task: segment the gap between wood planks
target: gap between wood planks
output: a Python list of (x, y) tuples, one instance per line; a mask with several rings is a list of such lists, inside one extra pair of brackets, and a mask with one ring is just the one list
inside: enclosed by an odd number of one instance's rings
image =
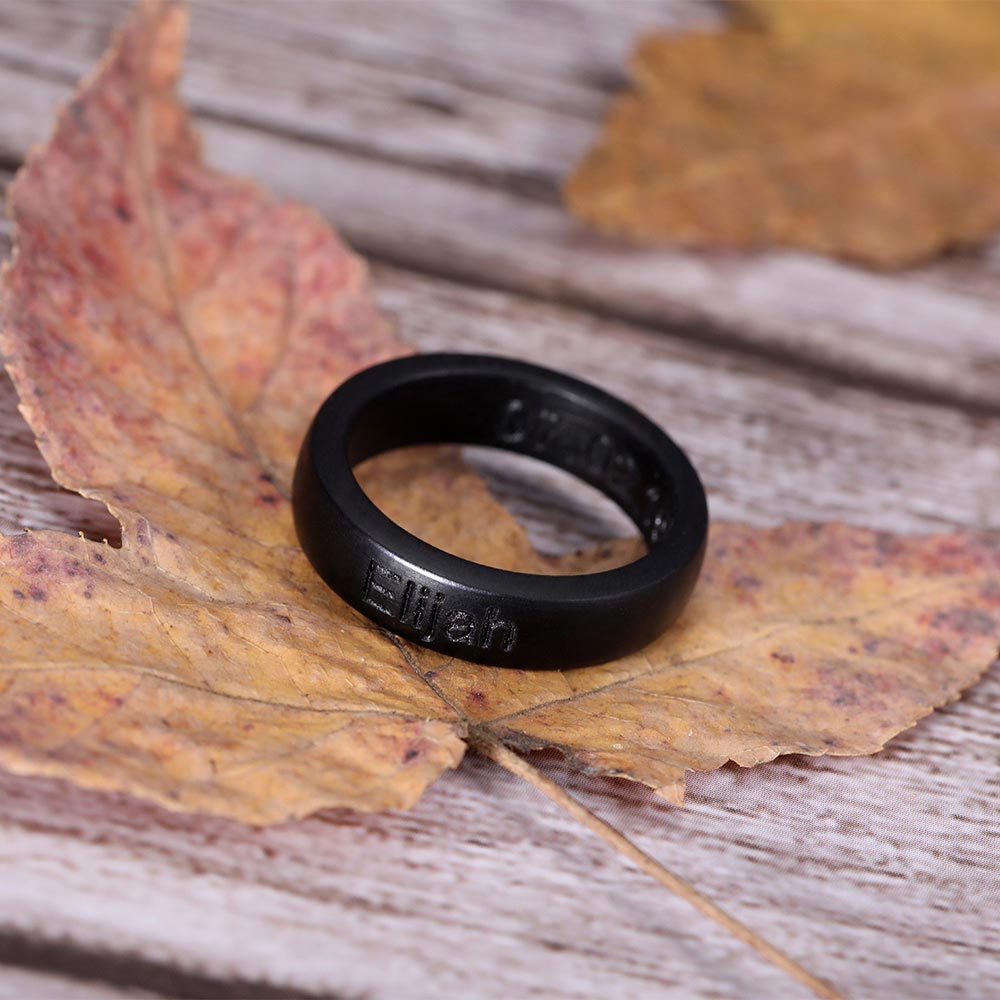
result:
[(89, 982), (123, 988), (122, 996), (158, 996), (190, 1000), (202, 1000), (208, 996), (216, 1000), (318, 1000), (341, 1000), (328, 992), (315, 993), (253, 980), (223, 979), (183, 970), (171, 965), (138, 956), (109, 951), (101, 952), (84, 948), (67, 941), (48, 941), (0, 927), (0, 979), (11, 968), (55, 974), (72, 981), (82, 992)]
[[(310, 146), (336, 151), (363, 161), (375, 161), (419, 172), (446, 177), (549, 205), (561, 204), (557, 179), (546, 174), (526, 169), (490, 168), (480, 164), (445, 158), (431, 162), (417, 156), (374, 149), (361, 142), (292, 124), (275, 121), (273, 117), (232, 110), (221, 111), (194, 96), (186, 102), (198, 119), (241, 128)], [(0, 67), (66, 87), (75, 87), (85, 71), (82, 66), (70, 68), (39, 60), (33, 54), (15, 53), (0, 47)], [(0, 153), (0, 168), (13, 172), (21, 161), (8, 150)]]

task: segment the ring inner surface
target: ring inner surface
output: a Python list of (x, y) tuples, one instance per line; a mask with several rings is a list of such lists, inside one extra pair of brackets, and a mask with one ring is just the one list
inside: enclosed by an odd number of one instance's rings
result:
[(665, 537), (672, 521), (674, 502), (670, 481), (640, 427), (630, 426), (625, 407), (621, 420), (590, 403), (587, 398), (570, 390), (493, 373), (444, 373), (386, 388), (356, 413), (347, 434), (347, 457), (352, 467), (387, 450), (421, 444), (469, 444), (489, 446), (541, 459), (582, 479), (616, 502), (638, 527), (650, 549)]

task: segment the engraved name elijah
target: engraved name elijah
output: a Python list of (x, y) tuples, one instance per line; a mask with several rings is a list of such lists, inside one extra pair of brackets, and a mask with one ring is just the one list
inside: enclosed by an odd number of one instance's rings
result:
[(512, 652), (516, 645), (518, 632), (515, 622), (501, 619), (499, 607), (488, 607), (480, 617), (466, 609), (447, 606), (446, 595), (410, 580), (372, 559), (369, 564), (362, 593), (362, 601), (417, 633), (419, 641), (429, 643), (438, 638), (443, 638), (453, 643), (471, 645), (486, 650), (497, 644), (505, 652)]

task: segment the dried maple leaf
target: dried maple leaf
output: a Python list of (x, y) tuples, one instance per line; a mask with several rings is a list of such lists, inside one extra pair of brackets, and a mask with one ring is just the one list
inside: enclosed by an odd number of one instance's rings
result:
[[(179, 809), (208, 811), (268, 823), (336, 804), (371, 809), (406, 806), (473, 741), (500, 740), (513, 747), (556, 746), (590, 772), (629, 776), (679, 800), (685, 769), (764, 761), (780, 753), (866, 753), (973, 682), (991, 662), (1000, 629), (1000, 541), (987, 537), (896, 538), (847, 527), (791, 525), (769, 532), (731, 524), (714, 527), (703, 583), (681, 624), (638, 656), (568, 674), (503, 671), (448, 659), (388, 636), (349, 608), (317, 579), (295, 542), (286, 489), (300, 438), (318, 402), (350, 371), (404, 350), (372, 308), (363, 268), (315, 215), (202, 165), (186, 114), (174, 96), (186, 18), (179, 6), (140, 5), (96, 75), (62, 112), (52, 142), (31, 155), (11, 189), (18, 254), (3, 278), (3, 345), (27, 417), (58, 482), (107, 504), (124, 526), (120, 550), (48, 530), (0, 539), (0, 763), (14, 771), (64, 776), (87, 786), (126, 790)], [(622, 553), (592, 554), (554, 564), (533, 551), (521, 530), (455, 456), (419, 452), (372, 463), (364, 479), (373, 498), (402, 523), (473, 558), (533, 572), (580, 570)]]
[(992, 138), (1000, 127), (1000, 5), (984, 3), (923, 2), (761, 0), (734, 7), (734, 25), (721, 32), (650, 36), (639, 44), (631, 62), (636, 90), (615, 102), (602, 137), (568, 182), (565, 195), (573, 212), (603, 230), (703, 247), (796, 246), (883, 267), (901, 266), (953, 246), (983, 239), (1000, 225), (1000, 146)]

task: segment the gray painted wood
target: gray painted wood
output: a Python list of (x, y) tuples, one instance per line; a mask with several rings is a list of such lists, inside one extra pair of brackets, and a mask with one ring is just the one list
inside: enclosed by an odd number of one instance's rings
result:
[[(836, 519), (918, 532), (958, 525), (1000, 529), (997, 369), (997, 254), (970, 254), (892, 278), (790, 253), (732, 257), (620, 250), (577, 231), (550, 198), (554, 179), (589, 140), (632, 34), (661, 18), (711, 18), (704, 6), (452, 3), (420, 4), (197, 4), (189, 93), (204, 112), (211, 158), (316, 204), (379, 260), (374, 272), (381, 304), (418, 347), (502, 351), (557, 366), (594, 380), (643, 407), (692, 451), (709, 484), (715, 515), (768, 523), (785, 518)], [(361, 815), (339, 810), (267, 831), (166, 812), (136, 800), (74, 789), (60, 782), (0, 774), (0, 996), (232, 995), (241, 996), (648, 998), (800, 996), (792, 983), (611, 854), (548, 803), (488, 762), (471, 757), (407, 814)], [(691, 777), (688, 804), (678, 811), (633, 784), (571, 775), (553, 755), (538, 755), (538, 764), (648, 850), (852, 997), (977, 998), (1000, 992), (1000, 809), (1000, 676), (996, 670), (964, 698), (865, 759), (793, 759)], [(0, 150), (12, 164), (44, 133), (51, 105), (102, 46), (118, 5), (8, 0), (0, 11)], [(3, 529), (46, 526), (114, 537), (114, 523), (100, 507), (53, 487), (5, 380), (0, 386), (0, 513)], [(479, 454), (496, 492), (524, 519), (540, 547), (558, 551), (622, 529), (622, 521), (567, 480)]]

